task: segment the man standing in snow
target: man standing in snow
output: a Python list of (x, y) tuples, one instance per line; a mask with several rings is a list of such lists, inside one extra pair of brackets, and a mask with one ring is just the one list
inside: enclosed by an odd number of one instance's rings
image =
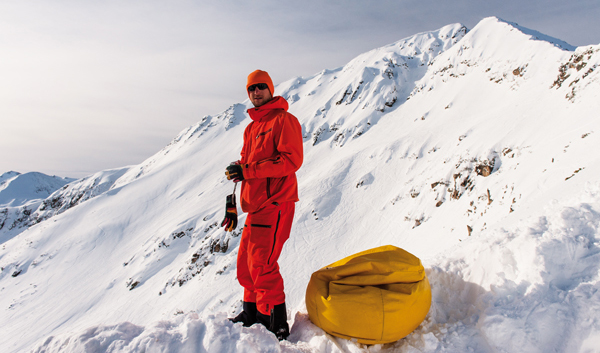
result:
[[(287, 112), (288, 102), (281, 96), (274, 97), (274, 86), (268, 72), (257, 70), (248, 75), (246, 89), (254, 108), (248, 109), (248, 113), (252, 120), (245, 130), (240, 160), (226, 167), (226, 177), (234, 182), (242, 182), (241, 195), (241, 209), (248, 214), (241, 238), (237, 261), (237, 275), (239, 283), (244, 287), (243, 311), (230, 321), (241, 322), (246, 326), (261, 323), (277, 336), (280, 341), (289, 335), (283, 280), (277, 262), (285, 242), (289, 238), (298, 194), (296, 173), (303, 161), (303, 149), (301, 127), (296, 117)], [(232, 208), (228, 201), (227, 211), (222, 226), (229, 230), (234, 228), (237, 221), (234, 201)]]

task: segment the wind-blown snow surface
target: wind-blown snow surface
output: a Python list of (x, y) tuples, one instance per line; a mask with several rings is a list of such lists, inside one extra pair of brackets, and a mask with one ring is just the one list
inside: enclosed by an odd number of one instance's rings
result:
[[(3, 243), (0, 252), (0, 350), (4, 352), (102, 352), (107, 351), (238, 352), (596, 352), (600, 346), (600, 242), (600, 165), (596, 151), (600, 148), (600, 75), (600, 45), (577, 48), (496, 18), (486, 18), (468, 33), (462, 25), (452, 25), (433, 32), (423, 33), (361, 55), (342, 68), (324, 71), (312, 77), (291, 79), (275, 89), (286, 98), (303, 126), (305, 162), (298, 174), (300, 193), (292, 235), (280, 258), (293, 334), (281, 344), (261, 326), (245, 328), (226, 319), (240, 310), (242, 291), (235, 280), (235, 265), (240, 229), (229, 235), (217, 226), (224, 214), (224, 198), (233, 188), (223, 175), (224, 166), (239, 157), (248, 103), (236, 104), (218, 116), (209, 116), (180, 134), (171, 144), (140, 165), (107, 172), (108, 188), (66, 208)], [(384, 244), (400, 246), (422, 259), (432, 285), (433, 301), (429, 316), (415, 332), (396, 343), (368, 347), (328, 336), (308, 320), (303, 300), (310, 273), (345, 256)], [(50, 198), (68, 200), (59, 190)]]

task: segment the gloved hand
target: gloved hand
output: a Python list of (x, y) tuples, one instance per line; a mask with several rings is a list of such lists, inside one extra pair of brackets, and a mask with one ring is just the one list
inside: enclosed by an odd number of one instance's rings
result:
[(225, 216), (221, 224), (221, 226), (225, 227), (225, 232), (230, 232), (236, 228), (238, 221), (236, 201), (235, 193), (233, 194), (227, 195), (226, 200), (226, 211)]
[(243, 172), (243, 168), (242, 165), (238, 164), (232, 164), (228, 166), (227, 165), (225, 174), (226, 174), (228, 180), (232, 180), (237, 183), (243, 180), (244, 180)]

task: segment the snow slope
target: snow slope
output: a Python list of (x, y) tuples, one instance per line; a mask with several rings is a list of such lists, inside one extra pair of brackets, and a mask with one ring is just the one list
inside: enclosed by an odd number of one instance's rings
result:
[[(4, 352), (117, 352), (124, 351), (220, 352), (596, 352), (600, 346), (600, 242), (600, 187), (598, 162), (600, 89), (600, 45), (577, 48), (497, 18), (486, 18), (470, 31), (459, 24), (417, 35), (361, 55), (343, 67), (285, 81), (275, 89), (290, 102), (290, 111), (300, 119), (304, 136), (305, 162), (298, 174), (300, 194), (292, 236), (284, 248), (280, 264), (284, 275), (292, 335), (281, 344), (262, 327), (241, 328), (226, 319), (240, 310), (242, 292), (235, 279), (235, 261), (241, 228), (227, 235), (217, 225), (223, 216), (224, 198), (234, 187), (224, 178), (223, 167), (239, 156), (248, 103), (235, 104), (219, 115), (207, 116), (175, 138), (167, 147), (139, 165), (102, 173), (72, 186), (70, 195), (60, 190), (45, 201), (60, 200), (45, 219), (4, 241), (0, 251), (0, 350)], [(304, 303), (305, 288), (313, 271), (345, 256), (386, 243), (399, 246), (422, 258), (432, 286), (433, 301), (429, 316), (415, 332), (396, 343), (368, 347), (328, 336), (308, 320)], [(83, 201), (67, 202), (77, 195), (87, 195)]]

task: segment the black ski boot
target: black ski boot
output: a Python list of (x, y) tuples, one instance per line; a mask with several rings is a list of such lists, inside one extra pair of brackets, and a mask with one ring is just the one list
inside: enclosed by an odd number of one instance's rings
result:
[(274, 333), (278, 340), (283, 340), (287, 338), (290, 334), (289, 330), (289, 326), (287, 322), (287, 312), (285, 303), (281, 303), (283, 304), (275, 305), (271, 311), (270, 315), (265, 315), (259, 312), (257, 312), (256, 316), (257, 322), (262, 324), (270, 331)]
[(253, 324), (257, 323), (257, 308), (256, 303), (250, 302), (243, 302), (243, 311), (238, 315), (234, 318), (229, 319), (232, 323), (242, 322), (244, 327), (248, 327), (253, 325)]

